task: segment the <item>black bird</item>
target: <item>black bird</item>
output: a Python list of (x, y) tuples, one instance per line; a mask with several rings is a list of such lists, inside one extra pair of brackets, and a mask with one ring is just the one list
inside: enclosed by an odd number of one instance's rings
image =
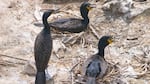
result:
[(88, 14), (89, 10), (90, 10), (96, 6), (93, 4), (87, 3), (89, 2), (85, 2), (80, 6), (80, 10), (81, 16), (84, 18), (82, 19), (73, 18), (63, 19), (57, 20), (51, 23), (49, 23), (51, 26), (52, 27), (56, 30), (63, 32), (78, 33), (83, 31), (87, 29), (89, 22)]
[(113, 42), (113, 40), (112, 36), (104, 36), (99, 40), (98, 47), (98, 53), (94, 55), (93, 55), (85, 62), (84, 66), (83, 73), (87, 78), (86, 84), (96, 84), (96, 78), (102, 78), (106, 72), (107, 68), (107, 62), (105, 61), (104, 54), (104, 50), (106, 46)]
[(46, 82), (45, 69), (47, 68), (49, 60), (51, 55), (52, 47), (52, 40), (51, 36), (50, 27), (47, 21), (47, 18), (55, 11), (53, 10), (49, 10), (45, 12), (44, 13), (42, 18), (44, 26), (44, 27), (42, 31), (37, 35), (35, 42), (34, 48), (34, 52), (36, 67), (37, 71), (36, 75), (35, 84), (46, 84)]

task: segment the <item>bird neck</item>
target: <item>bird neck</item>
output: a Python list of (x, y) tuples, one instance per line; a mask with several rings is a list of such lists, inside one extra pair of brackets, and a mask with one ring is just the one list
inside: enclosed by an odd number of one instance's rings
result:
[(103, 57), (104, 57), (104, 52), (105, 48), (104, 47), (100, 47), (98, 50), (98, 53), (97, 54)]
[(86, 25), (89, 24), (89, 18), (87, 17), (86, 19), (85, 17), (83, 21)]
[(88, 24), (89, 23), (88, 12), (89, 11), (81, 11), (81, 16), (82, 16), (84, 20), (83, 19), (84, 24)]
[(45, 32), (50, 33), (50, 27), (48, 23), (47, 18), (43, 18), (44, 30)]

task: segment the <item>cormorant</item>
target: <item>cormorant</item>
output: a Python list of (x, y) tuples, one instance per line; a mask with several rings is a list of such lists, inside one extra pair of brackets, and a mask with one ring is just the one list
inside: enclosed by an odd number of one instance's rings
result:
[(93, 55), (85, 62), (83, 70), (83, 73), (87, 78), (86, 84), (96, 84), (96, 78), (99, 77), (97, 78), (102, 78), (106, 72), (107, 66), (107, 62), (105, 61), (104, 54), (104, 50), (106, 46), (113, 42), (113, 40), (112, 36), (104, 36), (99, 40), (98, 47), (98, 53), (94, 55)]
[(47, 68), (49, 60), (51, 55), (52, 47), (52, 40), (51, 36), (50, 27), (47, 21), (47, 18), (55, 11), (53, 10), (49, 10), (45, 12), (44, 13), (42, 19), (44, 26), (43, 30), (37, 35), (35, 42), (34, 48), (34, 52), (36, 67), (37, 71), (36, 75), (35, 84), (46, 84), (46, 82), (45, 69)]
[(55, 21), (51, 23), (49, 23), (51, 26), (52, 27), (56, 30), (63, 32), (78, 33), (83, 31), (87, 29), (89, 22), (88, 14), (89, 10), (90, 10), (96, 6), (93, 4), (87, 3), (89, 2), (85, 2), (80, 6), (80, 10), (81, 16), (84, 18), (82, 19), (72, 18), (64, 19), (60, 19)]

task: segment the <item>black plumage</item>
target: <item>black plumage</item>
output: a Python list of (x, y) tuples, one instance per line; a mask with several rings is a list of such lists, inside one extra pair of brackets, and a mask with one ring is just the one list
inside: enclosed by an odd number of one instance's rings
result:
[(96, 6), (93, 4), (87, 3), (89, 2), (84, 2), (80, 7), (81, 17), (82, 15), (83, 19), (73, 18), (63, 19), (57, 20), (51, 23), (49, 23), (51, 26), (52, 27), (56, 30), (58, 31), (65, 32), (78, 33), (83, 31), (87, 29), (89, 22), (88, 14), (89, 10), (90, 10), (94, 7)]
[(111, 43), (112, 43), (112, 36), (104, 36), (99, 40), (98, 47), (98, 53), (94, 55), (93, 55), (85, 62), (83, 72), (86, 77), (87, 77), (87, 82), (85, 83), (90, 84), (96, 84), (96, 79), (97, 77), (102, 78), (104, 75), (107, 69), (107, 62), (105, 60), (104, 55), (104, 51), (105, 47)]
[(43, 21), (44, 27), (42, 31), (37, 35), (35, 42), (34, 49), (34, 53), (36, 66), (37, 72), (35, 82), (35, 84), (46, 84), (46, 82), (45, 69), (47, 68), (49, 60), (51, 55), (52, 47), (52, 40), (51, 36), (50, 27), (47, 21), (47, 19), (51, 14), (53, 11), (51, 10), (44, 12), (42, 19)]

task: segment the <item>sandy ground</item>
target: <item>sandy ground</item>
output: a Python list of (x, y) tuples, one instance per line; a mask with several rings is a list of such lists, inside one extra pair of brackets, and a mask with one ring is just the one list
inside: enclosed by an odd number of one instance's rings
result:
[[(79, 81), (81, 68), (80, 68), (83, 62), (87, 58), (91, 55), (97, 52), (97, 44), (98, 40), (97, 37), (99, 38), (103, 35), (114, 35), (116, 38), (118, 40), (108, 47), (106, 49), (105, 55), (106, 59), (110, 64), (110, 70), (104, 78), (99, 80), (99, 82), (103, 82), (105, 84), (150, 84), (150, 8), (133, 19), (130, 24), (127, 23), (121, 19), (117, 19), (114, 21), (109, 21), (105, 19), (103, 11), (101, 9), (103, 1), (95, 2), (91, 0), (91, 3), (97, 4), (97, 7), (91, 11), (90, 11), (89, 15), (90, 19), (90, 28), (85, 32), (78, 34), (64, 34), (52, 32), (54, 46), (53, 44), (53, 52), (50, 59), (49, 66), (48, 70), (54, 80), (54, 84), (75, 84), (76, 81)], [(0, 84), (34, 84), (35, 74), (34, 57), (33, 53), (34, 41), (36, 36), (40, 31), (43, 27), (37, 27), (32, 24), (39, 21), (36, 19), (41, 20), (40, 15), (35, 16), (36, 10), (39, 8), (55, 8), (53, 9), (61, 8), (64, 12), (50, 16), (49, 21), (54, 20), (58, 18), (63, 18), (74, 17), (81, 18), (79, 11), (79, 8), (81, 3), (80, 1), (74, 2), (65, 3), (49, 4), (41, 4), (41, 1), (35, 0), (37, 1), (29, 0), (0, 0), (0, 23), (1, 21), (0, 30), (1, 28), (0, 35)], [(143, 3), (135, 3), (135, 7), (145, 7), (145, 8), (150, 6), (150, 1)], [(73, 36), (77, 36), (75, 38), (68, 41), (66, 40)], [(78, 65), (74, 68), (72, 67)]]

